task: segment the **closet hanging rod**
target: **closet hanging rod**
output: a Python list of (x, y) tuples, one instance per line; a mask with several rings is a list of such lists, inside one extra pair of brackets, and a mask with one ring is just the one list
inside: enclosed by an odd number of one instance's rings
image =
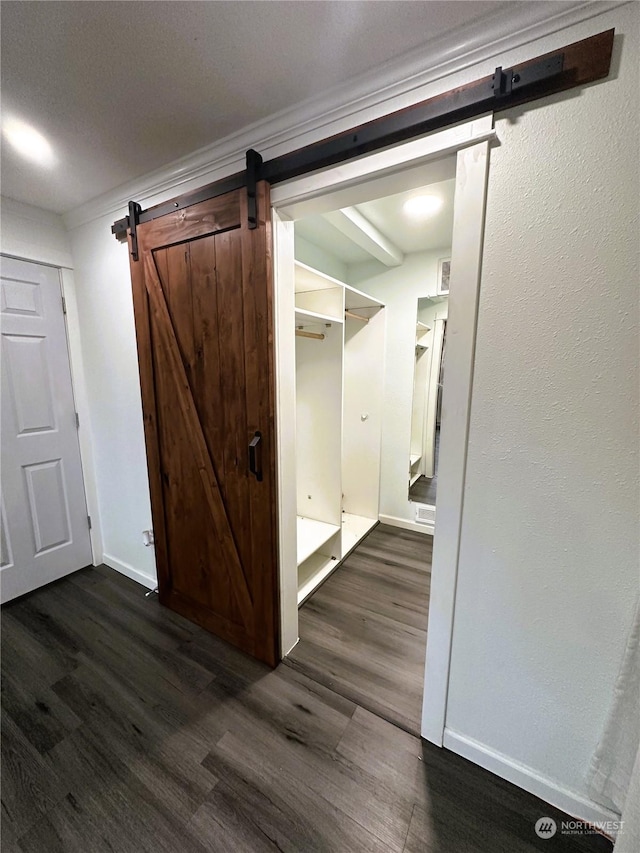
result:
[(364, 317), (349, 310), (345, 308), (345, 316), (358, 320), (366, 324), (369, 322), (369, 318)]
[(302, 329), (295, 329), (295, 335), (297, 336), (314, 339), (321, 340), (325, 340), (325, 335), (322, 333), (309, 332)]

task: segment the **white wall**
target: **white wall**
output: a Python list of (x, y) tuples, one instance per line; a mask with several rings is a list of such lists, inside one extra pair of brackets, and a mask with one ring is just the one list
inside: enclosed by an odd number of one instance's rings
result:
[[(634, 3), (599, 21), (599, 29), (614, 25), (625, 34), (616, 46), (612, 80), (505, 113), (496, 123), (500, 146), (492, 150), (453, 645), (446, 727), (472, 742), (469, 753), (477, 761), (483, 748), (493, 754), (487, 766), (523, 764), (531, 782), (537, 773), (548, 791), (569, 791), (574, 803), (586, 795), (584, 775), (605, 719), (639, 581), (638, 408), (638, 208), (640, 199), (638, 133), (638, 6)], [(565, 42), (587, 35), (585, 25), (566, 35)]]
[(53, 213), (3, 197), (0, 201), (1, 224), (0, 231), (0, 248), (2, 253), (19, 258), (61, 267), (73, 268), (69, 238), (62, 217)]
[(337, 258), (297, 234), (295, 236), (295, 259), (309, 266), (343, 282), (346, 282), (347, 272), (347, 266)]
[[(109, 228), (127, 195), (148, 204), (242, 168), (242, 152), (251, 145), (269, 158), (492, 72), (496, 64), (506, 66), (615, 26), (618, 33), (611, 79), (508, 112), (496, 122), (501, 145), (492, 151), (485, 261), (482, 288), (447, 726), (474, 758), (506, 776), (517, 765), (516, 781), (550, 799), (563, 790), (573, 811), (586, 812), (583, 773), (600, 733), (624, 642), (638, 580), (637, 340), (638, 90), (638, 4), (616, 8), (590, 3), (580, 14), (597, 16), (562, 31), (560, 21), (550, 22), (545, 37), (524, 30), (463, 57), (456, 50), (388, 89), (370, 74), (368, 96), (322, 116), (273, 137), (260, 127), (157, 177), (70, 214), (87, 369), (95, 418), (100, 499), (104, 517), (105, 551), (150, 577), (154, 560), (138, 539), (150, 518), (126, 249), (115, 243)], [(78, 222), (98, 213), (106, 214), (82, 226)]]
[(91, 413), (95, 463), (105, 563), (150, 587), (155, 586), (156, 574), (153, 548), (143, 546), (142, 531), (152, 527), (141, 405), (127, 244), (119, 244), (109, 232), (113, 217), (104, 217), (71, 231), (72, 250), (75, 263), (78, 308), (82, 331), (84, 367), (88, 380), (88, 396)]
[(380, 498), (380, 515), (410, 522), (414, 521), (414, 505), (408, 499), (408, 475), (411, 438), (416, 322), (419, 297), (436, 296), (438, 260), (451, 254), (449, 247), (433, 251), (409, 254), (403, 264), (370, 277), (366, 267), (352, 266), (349, 271), (349, 283), (385, 303), (386, 330), (385, 343), (385, 370), (382, 431)]

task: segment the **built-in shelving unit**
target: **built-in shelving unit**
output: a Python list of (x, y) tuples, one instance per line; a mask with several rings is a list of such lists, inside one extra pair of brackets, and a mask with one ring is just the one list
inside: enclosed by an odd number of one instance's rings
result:
[(295, 262), (296, 379), (296, 432), (298, 604), (302, 604), (378, 522), (383, 359), (384, 355), (384, 317), (380, 314), (383, 304), (378, 300), (304, 264)]
[(426, 335), (431, 331), (430, 327), (421, 321), (417, 321), (416, 326), (416, 350), (415, 348), (416, 357), (420, 357), (427, 351), (428, 347), (425, 342)]
[(334, 536), (341, 530), (339, 526), (299, 516), (297, 518), (297, 563), (299, 565), (308, 559), (313, 553), (317, 551)]
[(341, 318), (336, 318), (332, 316), (298, 308), (295, 309), (295, 319), (296, 327), (319, 326), (334, 322), (341, 322)]

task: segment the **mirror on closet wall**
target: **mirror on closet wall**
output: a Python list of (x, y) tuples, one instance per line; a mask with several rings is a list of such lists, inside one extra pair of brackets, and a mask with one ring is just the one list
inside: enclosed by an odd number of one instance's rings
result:
[(415, 327), (415, 352), (411, 417), (411, 436), (410, 440), (408, 496), (410, 501), (432, 507), (436, 506), (441, 417), (441, 406), (444, 372), (444, 362), (446, 343), (446, 330), (448, 311), (448, 297), (444, 296), (418, 298)]

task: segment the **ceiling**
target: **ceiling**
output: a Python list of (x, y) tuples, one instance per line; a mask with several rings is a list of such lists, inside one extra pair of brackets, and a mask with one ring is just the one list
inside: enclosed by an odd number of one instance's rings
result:
[(430, 45), (453, 33), (460, 33), (459, 51), (465, 47), (464, 33), (470, 33), (477, 20), (516, 14), (515, 9), (536, 3), (406, 1), (402, 0), (349, 0), (241, 2), (85, 2), (46, 2), (3, 0), (1, 37), (3, 118), (17, 118), (31, 125), (50, 142), (53, 162), (46, 166), (30, 164), (5, 143), (2, 152), (2, 192), (6, 196), (60, 213), (225, 137), (261, 119), (334, 89), (423, 45)]
[[(419, 189), (400, 193), (384, 198), (358, 205), (357, 208), (373, 226), (377, 228), (405, 254), (420, 251), (426, 251), (450, 245), (453, 226), (453, 209), (455, 178)], [(443, 205), (436, 215), (423, 219), (412, 218), (403, 211), (403, 206), (408, 199), (423, 194), (433, 195), (442, 199)]]
[[(420, 251), (426, 251), (450, 246), (453, 227), (453, 210), (455, 179), (450, 179), (419, 188), (354, 205), (350, 210), (355, 210), (364, 218), (364, 222), (358, 218), (361, 227), (372, 226), (373, 240), (361, 239), (359, 244), (353, 238), (354, 229), (344, 229), (344, 223), (333, 218), (331, 213), (310, 216), (295, 222), (296, 237), (302, 237), (330, 254), (348, 266), (354, 264), (382, 259), (371, 253), (375, 250), (375, 231), (381, 243), (386, 241), (398, 250), (395, 259), (389, 257), (381, 261), (381, 270), (385, 266), (398, 265), (402, 255)], [(403, 208), (407, 199), (426, 194), (442, 198), (442, 207), (435, 215), (422, 219), (417, 219), (407, 215)]]

